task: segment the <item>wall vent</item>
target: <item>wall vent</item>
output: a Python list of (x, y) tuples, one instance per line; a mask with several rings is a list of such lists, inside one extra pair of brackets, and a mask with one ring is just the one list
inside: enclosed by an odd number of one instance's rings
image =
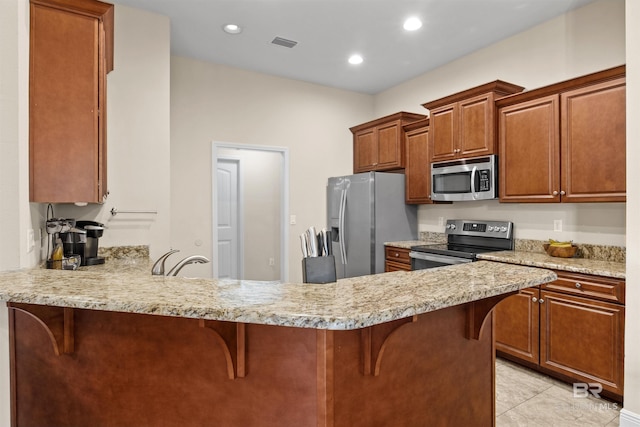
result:
[(271, 43), (274, 44), (289, 48), (292, 48), (297, 45), (297, 41), (290, 40), (283, 38), (279, 37), (275, 37), (272, 41)]

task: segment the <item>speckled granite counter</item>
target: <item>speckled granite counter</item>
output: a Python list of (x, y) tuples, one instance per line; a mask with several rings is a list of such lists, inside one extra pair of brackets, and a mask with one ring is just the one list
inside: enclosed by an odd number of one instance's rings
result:
[(485, 260), (550, 269), (595, 275), (607, 277), (626, 279), (626, 274), (625, 263), (618, 262), (579, 258), (564, 258), (552, 257), (544, 253), (517, 251), (502, 251), (500, 252), (495, 252), (479, 254), (477, 258)]
[(413, 240), (411, 241), (407, 241), (389, 242), (385, 242), (384, 245), (387, 246), (409, 249), (413, 246), (428, 244), (429, 242), (418, 240)]
[(339, 280), (335, 283), (325, 284), (268, 283), (252, 281), (194, 279), (150, 276), (147, 266), (141, 261), (129, 264), (109, 263), (82, 271), (66, 271), (39, 269), (0, 273), (0, 300), (12, 302), (121, 312), (148, 314), (260, 324), (336, 330), (345, 330), (361, 328), (461, 304), (552, 281), (556, 278), (555, 273), (545, 270), (493, 262), (481, 262), (413, 272), (394, 272)]

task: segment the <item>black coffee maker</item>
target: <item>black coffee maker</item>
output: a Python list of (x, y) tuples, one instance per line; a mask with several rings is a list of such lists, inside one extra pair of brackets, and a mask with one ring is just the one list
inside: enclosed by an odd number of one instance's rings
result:
[(98, 240), (103, 234), (104, 228), (104, 224), (94, 221), (76, 221), (75, 227), (79, 231), (60, 233), (60, 237), (63, 244), (64, 255), (68, 256), (73, 254), (80, 255), (81, 259), (81, 266), (87, 266), (96, 265), (105, 263), (105, 257), (98, 257)]

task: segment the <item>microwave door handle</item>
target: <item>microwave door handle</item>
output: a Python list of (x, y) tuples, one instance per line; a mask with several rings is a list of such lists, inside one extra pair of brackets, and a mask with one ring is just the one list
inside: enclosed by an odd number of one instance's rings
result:
[(475, 187), (476, 182), (477, 168), (475, 165), (472, 169), (471, 174), (471, 193), (474, 194), (476, 193), (476, 185)]

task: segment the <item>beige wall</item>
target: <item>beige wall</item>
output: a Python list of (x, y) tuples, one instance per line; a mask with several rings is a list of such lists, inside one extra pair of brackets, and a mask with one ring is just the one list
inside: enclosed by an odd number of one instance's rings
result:
[[(27, 0), (14, 0), (12, 1), (0, 1), (0, 233), (3, 243), (0, 247), (0, 271), (34, 265), (38, 257), (38, 249), (27, 254), (26, 243), (26, 230), (32, 228), (28, 199), (28, 32), (29, 28), (28, 13), (29, 4)], [(8, 312), (4, 303), (0, 303), (0, 425), (10, 425)]]
[[(599, 0), (459, 59), (377, 95), (375, 99), (375, 114), (379, 116), (398, 110), (425, 112), (421, 104), (474, 86), (498, 79), (514, 83), (531, 89), (619, 65), (625, 64), (624, 0)], [(582, 243), (625, 245), (625, 204), (501, 204), (495, 201), (433, 206), (424, 205), (419, 208), (419, 231), (443, 231), (438, 218), (500, 219), (514, 221), (516, 238), (572, 240)], [(563, 232), (553, 232), (553, 220), (563, 220)]]
[[(640, 225), (638, 221), (640, 209), (640, 134), (640, 123), (638, 119), (640, 115), (640, 25), (626, 25), (627, 71), (627, 216), (627, 264), (625, 358), (625, 402), (620, 427), (640, 426), (640, 342), (639, 338), (640, 316)], [(640, 23), (640, 3), (636, 0), (626, 0), (626, 23)]]
[[(210, 257), (212, 253), (211, 146), (213, 141), (288, 148), (290, 160), (289, 212), (297, 217), (297, 224), (289, 227), (289, 280), (301, 281), (301, 257), (298, 236), (309, 226), (323, 227), (326, 221), (325, 202), (325, 188), (328, 177), (352, 173), (352, 141), (349, 127), (371, 119), (373, 102), (369, 96), (266, 75), (174, 56), (171, 63), (171, 243), (185, 254), (199, 253)], [(211, 266), (205, 265), (189, 266), (191, 273), (207, 277), (211, 273)], [(204, 242), (202, 246), (194, 246), (197, 240)]]
[[(115, 25), (114, 70), (107, 75), (107, 99), (108, 183), (109, 195), (105, 204), (80, 207), (72, 205), (55, 205), (55, 214), (59, 217), (94, 220), (104, 223), (107, 228), (99, 243), (102, 247), (129, 245), (149, 245), (152, 258), (157, 257), (170, 247), (170, 105), (170, 23), (167, 17), (128, 7), (117, 5), (115, 9)], [(156, 211), (158, 214), (119, 214), (112, 216), (109, 211), (114, 207), (122, 211), (129, 210)]]

